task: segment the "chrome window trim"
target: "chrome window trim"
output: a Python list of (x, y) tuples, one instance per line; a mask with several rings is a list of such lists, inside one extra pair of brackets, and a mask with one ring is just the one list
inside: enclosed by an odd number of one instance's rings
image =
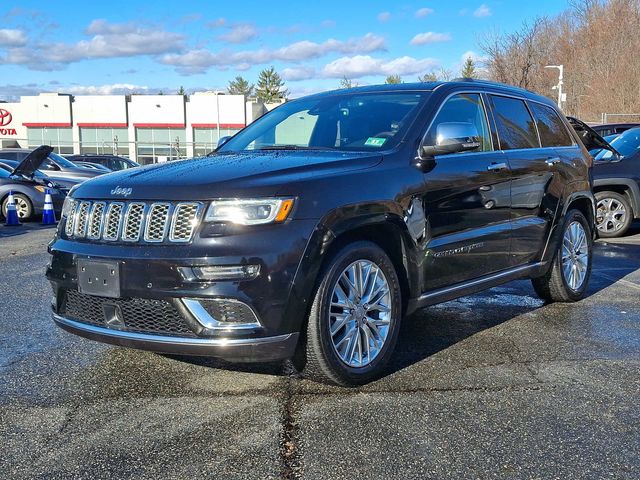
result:
[(419, 144), (418, 155), (420, 157), (422, 148), (425, 144), (426, 137), (432, 127), (435, 120), (446, 103), (453, 97), (457, 95), (473, 94), (477, 94), (480, 98), (481, 103), (484, 110), (484, 114), (491, 144), (491, 150), (483, 151), (471, 151), (462, 154), (469, 154), (492, 153), (498, 151), (493, 142), (492, 125), (489, 119), (489, 110), (484, 98), (483, 94), (488, 92), (480, 90), (460, 90), (451, 93), (442, 100), (437, 110), (431, 119), (426, 129), (425, 129)]

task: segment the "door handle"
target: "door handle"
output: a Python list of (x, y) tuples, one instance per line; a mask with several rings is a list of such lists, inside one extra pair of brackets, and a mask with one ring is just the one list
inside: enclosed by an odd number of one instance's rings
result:
[(493, 163), (487, 167), (488, 172), (489, 171), (497, 171), (510, 169), (506, 163), (502, 162), (500, 163)]
[(561, 162), (561, 159), (558, 157), (550, 157), (544, 162), (549, 166), (553, 166), (556, 164)]

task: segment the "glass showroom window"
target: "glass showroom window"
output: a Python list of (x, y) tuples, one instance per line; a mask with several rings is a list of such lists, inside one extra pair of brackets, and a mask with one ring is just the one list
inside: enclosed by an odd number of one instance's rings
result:
[(162, 161), (172, 160), (186, 157), (186, 133), (185, 129), (164, 128), (136, 128), (137, 161), (142, 164), (147, 164)]
[(27, 138), (29, 148), (35, 148), (41, 145), (49, 145), (54, 148), (54, 151), (60, 154), (73, 154), (73, 143), (72, 128), (62, 128), (36, 127), (38, 128), (27, 127)]
[(113, 154), (125, 156), (129, 156), (129, 143), (128, 130), (125, 128), (92, 128), (82, 127), (80, 130), (80, 149), (82, 154)]
[[(218, 132), (217, 128), (194, 128), (194, 156), (201, 156), (205, 155), (213, 150), (217, 147), (218, 139)], [(220, 128), (220, 137), (228, 136), (232, 136), (240, 130), (240, 128)]]

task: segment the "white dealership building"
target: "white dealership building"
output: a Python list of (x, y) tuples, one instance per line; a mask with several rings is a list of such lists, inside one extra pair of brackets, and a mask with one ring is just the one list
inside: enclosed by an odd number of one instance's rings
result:
[(60, 154), (82, 154), (113, 153), (131, 158), (141, 163), (149, 163), (206, 154), (216, 147), (219, 137), (233, 134), (272, 107), (246, 100), (243, 95), (227, 95), (217, 92), (201, 92), (190, 95), (93, 95), (77, 96), (55, 93), (45, 93), (35, 96), (22, 96), (17, 103), (0, 103), (0, 146), (5, 147), (18, 147), (30, 148), (45, 144), (51, 145)]

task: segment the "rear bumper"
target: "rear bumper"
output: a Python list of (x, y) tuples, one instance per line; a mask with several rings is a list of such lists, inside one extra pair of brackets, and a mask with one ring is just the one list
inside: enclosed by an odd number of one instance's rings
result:
[(187, 338), (126, 332), (87, 324), (75, 321), (53, 313), (52, 316), (55, 323), (64, 330), (89, 339), (111, 344), (161, 353), (187, 355), (198, 355), (216, 357), (232, 362), (263, 362), (284, 360), (293, 356), (297, 344), (299, 333), (292, 333), (268, 337), (238, 339), (234, 338)]

